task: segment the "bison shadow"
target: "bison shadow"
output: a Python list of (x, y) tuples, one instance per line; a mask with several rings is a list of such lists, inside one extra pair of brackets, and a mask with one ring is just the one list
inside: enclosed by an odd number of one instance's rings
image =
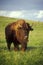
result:
[(28, 47), (27, 47), (26, 51), (28, 51), (33, 50), (39, 48), (34, 46), (30, 46)]
[[(32, 46), (28, 46), (26, 50), (27, 51), (33, 50), (39, 48), (39, 47)], [(2, 47), (1, 46), (0, 51), (4, 50), (8, 50), (8, 48), (6, 47)], [(13, 46), (10, 51), (14, 51), (14, 50)], [(20, 49), (17, 51), (22, 51)]]

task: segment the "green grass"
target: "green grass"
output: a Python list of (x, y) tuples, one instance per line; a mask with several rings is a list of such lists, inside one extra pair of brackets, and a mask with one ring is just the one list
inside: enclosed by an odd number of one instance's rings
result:
[(17, 51), (15, 52), (13, 48), (13, 44), (12, 44), (10, 53), (9, 51), (8, 51), (5, 39), (5, 35), (4, 30), (5, 32), (5, 26), (12, 22), (16, 21), (18, 19), (4, 17), (0, 17), (0, 65), (43, 65), (43, 22), (38, 22), (40, 21), (37, 22), (33, 21), (35, 22), (27, 20), (25, 21), (30, 23), (30, 25), (34, 24), (33, 25), (34, 30), (31, 32), (30, 32), (28, 45), (27, 46), (27, 50), (25, 52), (21, 51)]

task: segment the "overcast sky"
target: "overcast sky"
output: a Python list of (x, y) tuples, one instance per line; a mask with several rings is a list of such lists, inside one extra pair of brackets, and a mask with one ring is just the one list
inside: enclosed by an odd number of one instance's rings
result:
[(5, 16), (17, 18), (21, 18), (33, 20), (43, 21), (43, 0), (0, 0), (0, 16)]

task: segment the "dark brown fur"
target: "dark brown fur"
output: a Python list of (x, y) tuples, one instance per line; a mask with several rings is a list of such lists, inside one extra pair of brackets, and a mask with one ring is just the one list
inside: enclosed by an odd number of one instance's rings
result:
[(16, 22), (10, 24), (6, 26), (5, 31), (6, 40), (8, 49), (10, 50), (11, 43), (13, 42), (14, 46), (14, 49), (17, 50), (19, 49), (19, 44), (21, 44), (21, 48), (23, 51), (26, 50), (27, 46), (28, 37), (29, 31), (33, 30), (31, 26), (23, 20), (21, 20), (23, 19), (19, 20)]

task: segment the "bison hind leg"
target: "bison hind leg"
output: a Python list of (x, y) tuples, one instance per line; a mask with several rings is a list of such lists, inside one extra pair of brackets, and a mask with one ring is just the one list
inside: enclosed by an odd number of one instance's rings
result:
[(14, 44), (14, 50), (17, 51), (19, 50), (19, 45), (15, 43)]
[(13, 42), (14, 46), (14, 50), (17, 51), (19, 50), (19, 42), (17, 40)]

